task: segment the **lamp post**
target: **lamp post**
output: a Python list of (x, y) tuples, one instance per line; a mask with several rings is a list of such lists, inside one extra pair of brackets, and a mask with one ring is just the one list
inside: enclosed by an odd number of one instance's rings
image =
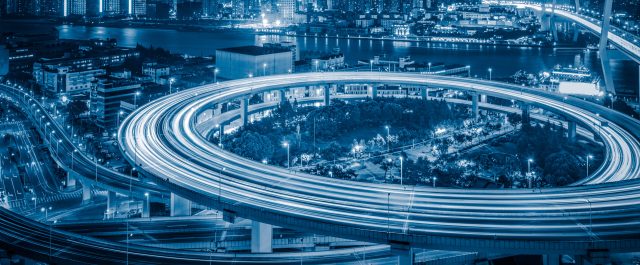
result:
[(145, 205), (143, 207), (143, 214), (144, 214), (146, 210), (148, 212), (148, 216), (150, 219), (150, 211), (149, 206), (150, 208), (149, 201), (149, 193), (147, 192), (144, 193), (145, 199)]
[(491, 82), (492, 78), (492, 68), (488, 68), (489, 75), (489, 79)]
[(74, 168), (74, 154), (79, 150), (75, 149), (71, 152), (71, 169), (73, 172)]
[(117, 117), (116, 129), (120, 124), (120, 119), (121, 115), (125, 114), (124, 113), (123, 111), (119, 111)]
[(373, 64), (373, 60), (370, 60), (370, 72), (374, 71), (373, 70), (373, 66), (372, 68)]
[(592, 230), (592, 204), (591, 202), (587, 197), (586, 202), (588, 203), (589, 207), (589, 235), (591, 238)]
[(290, 147), (289, 143), (285, 141), (284, 143), (283, 141), (283, 148), (284, 146), (287, 150), (287, 167), (289, 170), (290, 166)]
[(169, 81), (169, 94), (172, 94), (172, 85), (175, 81), (175, 80), (174, 78), (170, 78)]
[[(141, 93), (138, 91), (137, 90), (134, 94), (134, 109), (137, 109), (137, 99), (138, 97)], [(170, 83), (171, 85), (171, 80)]]
[(403, 157), (401, 156), (399, 157), (400, 163), (400, 183), (402, 187), (403, 185)]
[(214, 83), (217, 83), (217, 75), (219, 71), (219, 70), (217, 67), (214, 71)]
[(430, 61), (428, 64), (428, 70), (430, 74), (431, 72), (431, 67), (432, 63)]
[(222, 147), (222, 133), (223, 135), (222, 129), (222, 125), (218, 124), (216, 124), (216, 128), (220, 129), (219, 130), (219, 141), (218, 145), (221, 149)]
[(390, 138), (389, 140), (390, 136), (390, 128), (387, 124), (385, 127), (387, 133), (387, 137), (386, 142), (387, 140), (388, 150), (387, 150), (389, 153), (390, 149), (390, 140), (389, 142)]
[(266, 76), (266, 70), (267, 64), (265, 63), (263, 63), (263, 76)]
[(593, 159), (593, 156), (589, 154), (588, 156), (587, 154), (586, 161), (586, 175), (588, 178), (589, 174), (589, 163), (590, 159)]
[(528, 168), (527, 174), (528, 180), (528, 185), (530, 189), (532, 186), (531, 169), (531, 163), (533, 162), (533, 158), (532, 160), (531, 158), (527, 160)]
[(433, 179), (432, 184), (433, 182), (433, 188), (436, 188), (436, 183), (437, 177), (434, 176), (432, 179)]
[(62, 141), (63, 140), (59, 139), (58, 140), (56, 143), (56, 154), (59, 158), (59, 145)]

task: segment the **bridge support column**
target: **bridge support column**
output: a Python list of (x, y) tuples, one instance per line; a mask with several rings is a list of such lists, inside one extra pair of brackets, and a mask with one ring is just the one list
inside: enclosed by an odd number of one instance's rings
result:
[(66, 181), (65, 179), (66, 184), (66, 188), (75, 188), (77, 181), (77, 179), (72, 175), (74, 174), (68, 171), (67, 170), (66, 177)]
[(191, 214), (191, 202), (187, 199), (179, 196), (174, 193), (171, 193), (170, 198), (170, 216), (190, 216)]
[(523, 103), (521, 104), (522, 114), (522, 123), (523, 125), (527, 124), (527, 126), (530, 122), (530, 116), (529, 105), (525, 103)]
[(487, 95), (485, 94), (480, 94), (479, 101), (482, 103), (486, 103), (487, 101)]
[(428, 100), (428, 97), (429, 89), (425, 87), (424, 87), (420, 90), (421, 96), (421, 98), (424, 100)]
[(579, 26), (578, 26), (574, 24), (573, 27), (573, 38), (572, 40), (574, 43), (578, 41), (579, 34), (580, 30), (579, 31)]
[(242, 126), (246, 126), (248, 123), (249, 114), (248, 113), (249, 99), (247, 98), (242, 98), (241, 101), (240, 105), (241, 111), (241, 115)]
[(273, 229), (272, 225), (258, 222), (256, 221), (252, 221), (251, 236), (251, 253), (272, 253), (272, 247)]
[(556, 0), (553, 0), (552, 3), (551, 16), (550, 20), (550, 24), (554, 41), (558, 42), (557, 27), (555, 19), (555, 14)]
[(568, 131), (567, 133), (569, 142), (574, 143), (576, 139), (576, 122), (574, 121), (569, 121), (568, 124)]
[(371, 85), (369, 91), (371, 98), (373, 99), (377, 98), (377, 86), (373, 85)]
[(107, 206), (105, 219), (110, 219), (115, 217), (115, 213), (117, 210), (117, 194), (113, 191), (107, 191)]
[(479, 116), (479, 112), (478, 103), (479, 97), (478, 93), (472, 93), (472, 114), (474, 119), (477, 119)]
[(324, 88), (324, 104), (325, 106), (329, 106), (330, 104), (330, 99), (331, 85), (325, 85)]
[(605, 79), (605, 83), (606, 89), (605, 94), (609, 93), (613, 93), (615, 96), (615, 90), (609, 62), (609, 57), (607, 53), (608, 33), (609, 35), (610, 20), (612, 9), (612, 0), (605, 0), (604, 7), (603, 16), (601, 26), (601, 30), (599, 46), (599, 53), (603, 70), (603, 74)]
[(148, 194), (149, 193), (146, 193), (143, 200), (142, 209), (142, 213), (141, 217), (144, 218), (149, 218), (150, 216), (150, 198)]
[(407, 246), (402, 246), (401, 248), (397, 248), (396, 249), (394, 245), (391, 245), (391, 252), (393, 255), (397, 255), (398, 263), (396, 264), (401, 265), (412, 265), (414, 260), (413, 250)]
[(82, 202), (83, 204), (87, 204), (91, 201), (92, 197), (91, 188), (90, 183), (89, 185), (88, 181), (86, 182), (81, 183), (82, 187)]
[(282, 89), (278, 91), (279, 95), (279, 98), (280, 104), (284, 104), (287, 100), (286, 95), (286, 90), (284, 89)]
[(560, 263), (560, 255), (558, 254), (545, 254), (547, 255), (542, 255), (542, 257), (543, 265), (559, 265)]

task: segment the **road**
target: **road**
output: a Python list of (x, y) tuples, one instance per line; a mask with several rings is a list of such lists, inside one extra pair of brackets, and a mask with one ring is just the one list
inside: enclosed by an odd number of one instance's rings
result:
[[(558, 251), (583, 252), (594, 246), (618, 250), (639, 243), (640, 227), (637, 180), (621, 182), (640, 176), (638, 161), (640, 146), (637, 139), (640, 126), (635, 120), (601, 106), (575, 99), (519, 86), (480, 80), (410, 74), (366, 72), (336, 72), (330, 74), (312, 73), (272, 76), (231, 81), (215, 85), (206, 85), (164, 97), (139, 109), (126, 119), (119, 131), (120, 145), (128, 159), (138, 165), (139, 170), (169, 190), (198, 203), (220, 209), (247, 218), (286, 227), (370, 242), (409, 244), (416, 247), (463, 250), (498, 249), (502, 252), (544, 253), (550, 244)], [(599, 135), (607, 150), (608, 159), (597, 175), (591, 177), (590, 183), (614, 183), (538, 190), (466, 190), (360, 183), (324, 178), (264, 165), (229, 153), (206, 141), (195, 129), (195, 116), (207, 106), (223, 100), (288, 87), (324, 84), (359, 83), (422, 85), (470, 91), (520, 101), (558, 113)], [(609, 126), (600, 126), (601, 119), (609, 119)]]

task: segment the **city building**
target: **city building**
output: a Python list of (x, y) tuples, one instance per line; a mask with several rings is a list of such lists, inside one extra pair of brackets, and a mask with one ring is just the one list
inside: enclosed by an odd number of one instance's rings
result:
[(118, 117), (122, 111), (127, 113), (133, 110), (138, 102), (137, 93), (139, 93), (141, 89), (141, 85), (139, 82), (112, 77), (104, 77), (98, 79), (96, 86), (95, 93), (93, 97), (93, 105), (96, 115), (97, 125), (100, 127), (105, 129), (118, 127), (117, 126), (118, 119), (123, 117)]
[(219, 70), (218, 77), (226, 79), (236, 79), (248, 77), (290, 73), (293, 69), (293, 61), (292, 59), (293, 53), (289, 48), (281, 47), (242, 46), (216, 50), (216, 66)]
[(334, 54), (323, 56), (319, 58), (312, 59), (312, 69), (316, 71), (327, 71), (339, 69), (344, 67), (345, 63), (344, 62), (344, 54), (340, 53), (338, 54)]
[(95, 66), (95, 60), (90, 58), (71, 60), (65, 59), (43, 59), (33, 64), (33, 74), (36, 84), (40, 85), (44, 91), (52, 95), (63, 94), (76, 94), (90, 91), (97, 76), (106, 75), (106, 70)]
[(163, 84), (167, 78), (170, 74), (170, 68), (168, 65), (160, 64), (154, 62), (150, 62), (148, 63), (144, 63), (142, 67), (142, 71), (143, 75), (148, 76), (150, 77), (152, 82), (159, 84)]

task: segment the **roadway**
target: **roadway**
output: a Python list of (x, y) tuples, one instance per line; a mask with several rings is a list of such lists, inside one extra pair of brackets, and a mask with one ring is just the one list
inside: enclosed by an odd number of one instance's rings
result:
[[(491, 250), (503, 253), (546, 253), (550, 250), (565, 253), (584, 253), (587, 249), (595, 247), (621, 251), (640, 247), (640, 214), (638, 180), (622, 181), (636, 178), (640, 175), (638, 159), (640, 145), (637, 140), (640, 126), (635, 120), (598, 105), (546, 92), (508, 84), (470, 79), (409, 74), (366, 72), (336, 72), (331, 74), (313, 73), (272, 76), (231, 81), (213, 85), (206, 85), (166, 96), (137, 110), (125, 120), (118, 134), (120, 146), (128, 160), (136, 162), (143, 174), (170, 190), (193, 201), (250, 219), (285, 227), (362, 241), (436, 249), (469, 250)], [(195, 128), (195, 117), (207, 106), (234, 98), (277, 89), (334, 83), (423, 85), (470, 91), (519, 101), (550, 110), (577, 122), (599, 136), (608, 150), (610, 161), (589, 180), (593, 183), (613, 183), (537, 190), (469, 190), (361, 183), (319, 177), (270, 166), (245, 159), (220, 149), (200, 135)], [(609, 126), (599, 126), (602, 119), (610, 120)]]

